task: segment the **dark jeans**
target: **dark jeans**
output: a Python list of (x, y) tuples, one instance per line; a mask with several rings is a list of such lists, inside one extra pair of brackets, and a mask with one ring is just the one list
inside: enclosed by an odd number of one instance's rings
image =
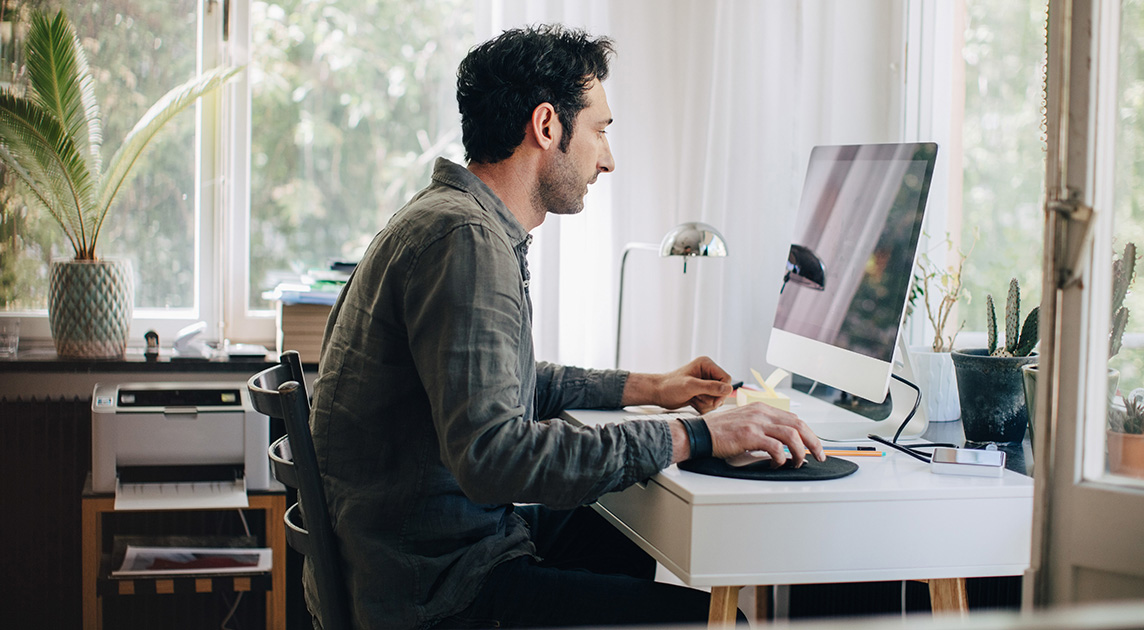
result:
[[(654, 581), (656, 562), (589, 507), (566, 511), (557, 511), (537, 506), (518, 506), (516, 510), (529, 524), (540, 561), (530, 558), (517, 558), (498, 565), (490, 574), (474, 602), (459, 614), (441, 621), (435, 628), (520, 628), (654, 624), (707, 624), (711, 596), (703, 591)], [(740, 611), (740, 623), (747, 622)]]

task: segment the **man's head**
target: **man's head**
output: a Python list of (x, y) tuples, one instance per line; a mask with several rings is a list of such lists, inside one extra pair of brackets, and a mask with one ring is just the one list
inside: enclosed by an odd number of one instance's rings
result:
[(525, 138), (525, 130), (535, 108), (542, 103), (551, 104), (564, 131), (559, 144), (560, 150), (567, 151), (573, 135), (576, 117), (588, 104), (587, 94), (594, 81), (602, 81), (607, 77), (609, 58), (614, 53), (610, 38), (592, 38), (583, 32), (554, 24), (509, 30), (471, 50), (459, 67), (457, 97), (462, 119), (463, 142), (467, 161), (490, 164), (507, 159)]

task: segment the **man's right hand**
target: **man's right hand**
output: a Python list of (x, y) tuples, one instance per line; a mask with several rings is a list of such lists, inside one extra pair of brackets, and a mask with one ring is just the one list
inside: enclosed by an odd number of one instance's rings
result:
[[(808, 452), (820, 462), (826, 459), (821, 442), (806, 423), (792, 413), (760, 403), (754, 403), (703, 417), (712, 436), (713, 455), (725, 459), (739, 455), (747, 451), (766, 451), (777, 467), (783, 465), (789, 457), (793, 457), (797, 466), (801, 466)], [(673, 463), (690, 457), (686, 434), (680, 421), (673, 421), (671, 428), (675, 447)]]

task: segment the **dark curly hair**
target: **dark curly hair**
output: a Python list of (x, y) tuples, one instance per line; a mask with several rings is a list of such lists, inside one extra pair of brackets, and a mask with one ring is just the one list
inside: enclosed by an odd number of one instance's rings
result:
[(471, 50), (458, 67), (457, 99), (460, 111), (466, 160), (478, 163), (495, 163), (508, 158), (523, 141), (527, 124), (535, 107), (546, 102), (552, 105), (564, 130), (559, 148), (566, 151), (573, 132), (576, 117), (587, 105), (584, 93), (593, 79), (606, 80), (610, 58), (614, 54), (613, 41), (605, 37), (593, 38), (583, 31), (556, 25), (541, 25), (509, 30)]

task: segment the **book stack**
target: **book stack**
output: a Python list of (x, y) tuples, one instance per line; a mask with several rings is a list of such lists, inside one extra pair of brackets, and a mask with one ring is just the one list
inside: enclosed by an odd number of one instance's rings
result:
[(351, 262), (331, 261), (329, 269), (311, 270), (304, 275), (299, 283), (281, 283), (272, 290), (263, 293), (263, 298), (275, 302), (277, 316), (276, 345), (279, 354), (287, 350), (297, 350), (304, 363), (317, 363), (320, 357), (321, 345), (327, 320), (335, 302), (356, 264)]
[(276, 342), (278, 354), (288, 350), (297, 350), (303, 363), (318, 363), (320, 357), (323, 334), (333, 304), (301, 303), (290, 303), (277, 301), (277, 321)]

